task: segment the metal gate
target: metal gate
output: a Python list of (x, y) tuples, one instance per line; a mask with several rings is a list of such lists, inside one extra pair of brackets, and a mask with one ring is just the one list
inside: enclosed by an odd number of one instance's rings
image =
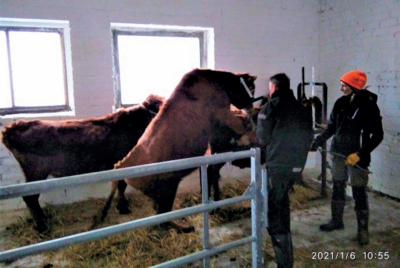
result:
[[(262, 268), (263, 264), (262, 246), (263, 242), (263, 227), (266, 223), (266, 203), (266, 173), (261, 171), (260, 156), (260, 151), (257, 147), (246, 151), (216, 154), (211, 156), (203, 156), (119, 169), (52, 179), (47, 181), (32, 182), (23, 184), (0, 187), (0, 200), (46, 192), (56, 189), (110, 181), (115, 181), (123, 179), (156, 174), (197, 167), (201, 168), (202, 189), (208, 189), (208, 184), (206, 168), (207, 165), (234, 161), (238, 159), (251, 158), (251, 183), (246, 192), (241, 196), (215, 202), (209, 200), (208, 191), (202, 191), (202, 204), (195, 206), (145, 218), (60, 238), (35, 244), (0, 252), (0, 262), (10, 261), (27, 256), (58, 249), (81, 243), (95, 240), (137, 229), (151, 226), (199, 213), (203, 213), (203, 226), (204, 230), (202, 251), (162, 263), (152, 267), (177, 267), (203, 259), (203, 267), (210, 267), (210, 257), (235, 247), (241, 246), (248, 243), (252, 243), (252, 267)], [(252, 214), (252, 235), (217, 247), (212, 247), (209, 242), (209, 211), (247, 200), (252, 200), (251, 208)]]

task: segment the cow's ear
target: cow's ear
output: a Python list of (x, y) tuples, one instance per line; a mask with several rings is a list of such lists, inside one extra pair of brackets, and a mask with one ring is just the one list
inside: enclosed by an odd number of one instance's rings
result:
[(249, 77), (249, 73), (248, 72), (240, 73), (242, 72), (238, 72), (234, 73), (234, 74), (239, 77), (244, 77), (242, 78), (247, 79)]
[(148, 99), (146, 99), (146, 100), (142, 102), (142, 105), (147, 109), (149, 109), (150, 104)]
[(257, 76), (253, 76), (246, 72), (247, 73), (241, 73), (240, 76), (242, 77), (247, 81), (253, 82), (254, 81), (257, 79)]
[(161, 109), (160, 108), (165, 101), (165, 98), (161, 96), (153, 94), (150, 94), (142, 104), (147, 110), (151, 110), (157, 112)]

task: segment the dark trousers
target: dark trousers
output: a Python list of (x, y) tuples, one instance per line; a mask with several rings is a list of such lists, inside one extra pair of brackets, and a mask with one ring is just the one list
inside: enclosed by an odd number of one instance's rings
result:
[(271, 236), (276, 235), (282, 235), (290, 233), (290, 205), (289, 192), (298, 176), (298, 173), (293, 173), (291, 169), (285, 169), (267, 168), (268, 176), (268, 231)]
[[(355, 209), (356, 211), (363, 210), (368, 210), (368, 197), (366, 191), (366, 187), (360, 186), (352, 186), (353, 200), (354, 198), (355, 204)], [(332, 200), (335, 201), (345, 201), (346, 199), (345, 189), (347, 184), (346, 185), (346, 181), (341, 181), (333, 179), (333, 187)]]

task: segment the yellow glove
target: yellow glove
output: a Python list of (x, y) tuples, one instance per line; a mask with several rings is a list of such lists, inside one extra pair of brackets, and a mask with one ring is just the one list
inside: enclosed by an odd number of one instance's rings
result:
[(357, 153), (352, 153), (354, 154), (351, 154), (347, 157), (346, 162), (347, 165), (349, 165), (353, 166), (357, 164), (360, 160), (360, 158)]

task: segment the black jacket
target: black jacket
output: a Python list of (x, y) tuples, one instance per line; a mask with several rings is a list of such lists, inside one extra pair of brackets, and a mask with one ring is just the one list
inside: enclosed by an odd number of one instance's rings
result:
[(313, 138), (312, 121), (312, 116), (302, 104), (295, 99), (292, 90), (284, 90), (278, 89), (272, 96), (270, 101), (264, 105), (258, 116), (258, 120), (256, 133), (258, 140), (261, 145), (266, 146), (266, 161), (267, 167), (290, 167), (303, 168), (306, 162), (311, 142)]
[(346, 156), (357, 152), (360, 158), (359, 166), (367, 168), (371, 160), (370, 154), (380, 143), (383, 139), (382, 118), (377, 103), (377, 95), (367, 90), (361, 90), (360, 92), (351, 94), (348, 96), (343, 96), (335, 102), (327, 127), (316, 139), (316, 145), (319, 146), (321, 145), (332, 136), (334, 135), (331, 146), (331, 151), (342, 154)]

